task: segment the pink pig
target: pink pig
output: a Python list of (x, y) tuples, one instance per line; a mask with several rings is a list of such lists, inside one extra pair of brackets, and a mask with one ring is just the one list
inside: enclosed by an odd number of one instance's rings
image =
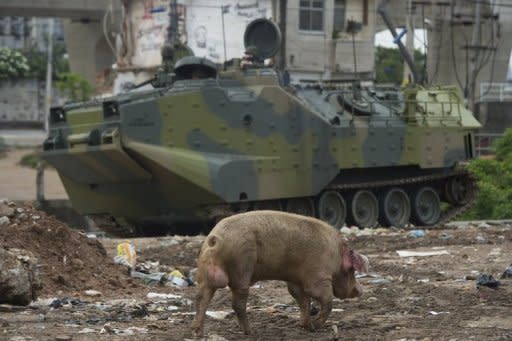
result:
[[(216, 290), (229, 286), (232, 292), (232, 306), (235, 312), (240, 326), (246, 334), (250, 333), (246, 312), (246, 305), (250, 286), (259, 280), (282, 280), (287, 282), (288, 290), (298, 303), (301, 314), (301, 326), (311, 330), (323, 326), (331, 311), (333, 296), (341, 299), (358, 297), (364, 292), (355, 277), (355, 271), (368, 272), (368, 259), (349, 248), (341, 234), (329, 225), (320, 220), (299, 215), (275, 211), (254, 211), (236, 215), (223, 219), (212, 229), (202, 246), (198, 261), (198, 292), (196, 298), (196, 313), (192, 326), (195, 336), (202, 336), (206, 309)], [(311, 322), (309, 313), (311, 297), (320, 303), (320, 312)]]

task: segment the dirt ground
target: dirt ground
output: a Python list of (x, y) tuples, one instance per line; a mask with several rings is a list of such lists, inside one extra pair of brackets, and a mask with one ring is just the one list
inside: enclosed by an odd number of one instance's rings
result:
[[(512, 279), (501, 279), (498, 289), (476, 288), (478, 274), (490, 274), (498, 278), (512, 262), (512, 227), (508, 225), (460, 225), (454, 227), (430, 230), (422, 237), (413, 237), (407, 230), (364, 230), (348, 236), (352, 247), (370, 258), (370, 273), (359, 278), (367, 292), (359, 299), (335, 300), (332, 312), (325, 327), (313, 333), (299, 328), (299, 310), (282, 282), (260, 282), (250, 290), (248, 313), (253, 335), (246, 336), (241, 333), (231, 310), (231, 296), (228, 289), (219, 289), (208, 309), (214, 314), (226, 316), (207, 317), (205, 327), (208, 340), (501, 340), (512, 339)], [(140, 280), (129, 277), (123, 267), (112, 263), (112, 258), (116, 253), (116, 245), (124, 240), (103, 239), (99, 242), (25, 206), (12, 220), (9, 226), (0, 228), (0, 245), (8, 247), (24, 247), (40, 257), (45, 287), (39, 300), (28, 307), (0, 306), (0, 340), (181, 340), (192, 339), (190, 324), (193, 318), (194, 287), (148, 286)], [(159, 268), (176, 269), (187, 275), (191, 274), (203, 237), (169, 236), (165, 237), (130, 239), (137, 252), (138, 262), (159, 261)], [(433, 251), (447, 251), (442, 255), (423, 257), (400, 257), (396, 250)], [(91, 297), (84, 294), (87, 289), (101, 291), (101, 296)], [(148, 297), (149, 292), (175, 295), (167, 297)], [(27, 219), (19, 218), (22, 213), (29, 214)], [(55, 306), (55, 297), (62, 303)]]
[[(359, 278), (366, 291), (361, 298), (334, 301), (334, 308), (325, 327), (315, 332), (303, 331), (299, 326), (299, 312), (284, 283), (273, 281), (259, 283), (250, 290), (248, 313), (253, 335), (247, 337), (241, 333), (231, 309), (231, 296), (228, 289), (218, 290), (209, 308), (213, 317), (207, 317), (205, 327), (208, 340), (500, 340), (512, 340), (512, 279), (501, 279), (499, 288), (476, 287), (476, 280), (480, 274), (490, 274), (498, 278), (512, 262), (512, 224), (463, 224), (428, 230), (423, 237), (415, 238), (406, 230), (363, 230), (347, 235), (353, 248), (370, 258), (370, 273)], [(113, 263), (117, 245), (125, 240), (91, 238), (40, 212), (34, 210), (28, 205), (18, 205), (15, 216), (10, 218), (10, 223), (0, 227), (0, 247), (28, 249), (40, 259), (43, 288), (39, 299), (28, 307), (0, 306), (0, 340), (192, 340), (190, 325), (193, 318), (195, 287), (151, 286), (138, 279), (130, 277), (124, 267)], [(177, 269), (186, 275), (193, 273), (198, 252), (204, 237), (167, 236), (169, 237), (129, 239), (137, 251), (138, 262), (159, 262), (158, 269), (164, 271)], [(18, 165), (19, 159), (31, 150), (14, 150), (0, 161), (0, 198), (7, 197), (12, 200), (32, 200), (35, 196), (35, 171)], [(48, 198), (67, 197), (56, 173), (51, 170), (46, 172)], [(433, 251), (447, 251), (443, 255), (424, 257), (400, 257), (396, 250)], [(87, 290), (100, 290), (101, 296), (92, 297), (85, 294)], [(148, 293), (174, 294), (168, 297), (148, 296)]]
[[(11, 200), (36, 200), (36, 170), (26, 167), (21, 167), (19, 163), (22, 157), (35, 151), (36, 150), (31, 148), (17, 149), (12, 148), (7, 154), (5, 158), (0, 158), (0, 198), (7, 198)], [(45, 195), (46, 199), (66, 199), (67, 195), (60, 179), (54, 168), (49, 168), (45, 170), (44, 178), (45, 184)]]

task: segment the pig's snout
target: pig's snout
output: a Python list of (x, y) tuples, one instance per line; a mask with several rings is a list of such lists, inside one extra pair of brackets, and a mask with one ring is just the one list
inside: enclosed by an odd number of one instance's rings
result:
[(363, 295), (364, 291), (364, 290), (361, 284), (357, 281), (356, 280), (356, 284), (353, 291), (354, 295), (353, 297), (358, 297)]

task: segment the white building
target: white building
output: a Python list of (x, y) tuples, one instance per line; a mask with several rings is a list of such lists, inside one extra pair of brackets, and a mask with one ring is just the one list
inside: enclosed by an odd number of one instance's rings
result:
[[(374, 45), (376, 6), (376, 0), (307, 0), (293, 1), (286, 1), (285, 52), (285, 64), (290, 73), (292, 82), (317, 81), (345, 81), (355, 79), (354, 51), (351, 34), (346, 31), (353, 25), (360, 30), (354, 36), (357, 71), (357, 79), (372, 79), (374, 72)], [(278, 18), (283, 16), (277, 13)]]

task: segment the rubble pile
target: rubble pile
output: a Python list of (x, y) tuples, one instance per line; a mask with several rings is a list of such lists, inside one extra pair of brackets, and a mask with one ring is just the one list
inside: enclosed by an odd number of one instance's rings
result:
[(18, 305), (26, 305), (36, 299), (41, 289), (38, 261), (31, 253), (25, 250), (14, 249), (8, 250), (0, 247), (0, 303), (6, 303)]
[(140, 286), (136, 281), (130, 278), (123, 267), (115, 264), (107, 254), (101, 243), (95, 238), (88, 238), (85, 234), (70, 228), (65, 224), (55, 218), (33, 208), (30, 204), (20, 205), (0, 199), (0, 249), (10, 250), (15, 249), (27, 250), (37, 258), (42, 285), (42, 295), (50, 295), (54, 296), (59, 294), (82, 295), (88, 289), (98, 290), (105, 294), (121, 291), (130, 294), (132, 290)]

